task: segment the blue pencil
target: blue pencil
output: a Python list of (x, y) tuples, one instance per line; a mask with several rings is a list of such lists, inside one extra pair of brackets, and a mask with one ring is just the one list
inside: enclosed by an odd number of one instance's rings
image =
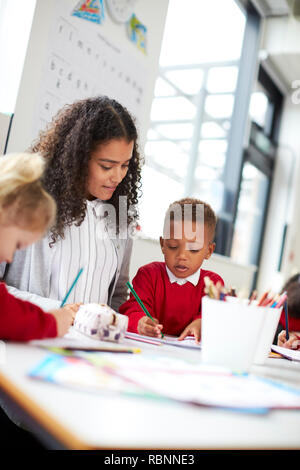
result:
[(81, 274), (82, 274), (83, 268), (81, 268), (78, 273), (75, 279), (67, 293), (62, 302), (60, 306), (61, 309), (65, 304), (70, 294), (77, 282)]
[(286, 328), (286, 340), (289, 340), (289, 334), (288, 317), (288, 312), (287, 299), (284, 303), (285, 320), (286, 325), (285, 330)]

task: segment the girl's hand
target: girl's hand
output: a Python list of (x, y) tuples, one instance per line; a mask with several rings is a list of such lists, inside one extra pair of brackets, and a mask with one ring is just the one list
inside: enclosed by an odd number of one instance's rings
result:
[(300, 346), (300, 333), (293, 332), (289, 333), (289, 340), (286, 339), (286, 332), (284, 329), (278, 336), (278, 340), (277, 342), (278, 346), (279, 346), (291, 349), (298, 349)]
[(64, 336), (68, 331), (71, 325), (73, 324), (76, 313), (79, 307), (79, 305), (75, 304), (69, 304), (60, 309), (56, 310), (53, 310), (48, 313), (50, 313), (55, 317), (57, 326), (57, 336)]
[(139, 320), (137, 328), (139, 334), (155, 337), (157, 337), (161, 338), (161, 331), (163, 327), (163, 325), (159, 324), (157, 319), (153, 319), (155, 320), (153, 322), (148, 316), (144, 316)]
[[(73, 304), (67, 304), (62, 308), (67, 308), (71, 309), (74, 313), (75, 314), (76, 314), (80, 306), (84, 304), (82, 303), (75, 303)], [(74, 318), (75, 320), (75, 316), (74, 314)]]
[(178, 340), (183, 340), (186, 336), (191, 335), (192, 335), (195, 337), (195, 341), (198, 345), (200, 343), (201, 333), (201, 319), (196, 319), (187, 326), (183, 331), (179, 337)]

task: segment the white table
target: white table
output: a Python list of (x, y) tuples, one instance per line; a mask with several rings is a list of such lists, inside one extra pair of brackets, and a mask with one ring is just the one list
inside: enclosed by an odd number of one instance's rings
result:
[[(239, 449), (300, 449), (300, 410), (273, 410), (265, 415), (248, 414), (212, 408), (200, 407), (172, 402), (120, 396), (112, 396), (69, 389), (45, 382), (29, 379), (26, 374), (49, 352), (26, 344), (6, 343), (6, 363), (0, 367), (0, 395), (4, 396), (20, 408), (31, 427), (34, 423), (42, 434), (47, 446), (74, 449)], [(289, 384), (300, 388), (300, 364), (283, 359), (268, 358), (265, 366), (253, 366), (251, 372)], [(141, 348), (144, 353), (157, 351), (161, 354), (171, 354), (175, 356), (200, 357), (201, 352), (170, 346), (161, 347), (125, 340), (125, 344)]]

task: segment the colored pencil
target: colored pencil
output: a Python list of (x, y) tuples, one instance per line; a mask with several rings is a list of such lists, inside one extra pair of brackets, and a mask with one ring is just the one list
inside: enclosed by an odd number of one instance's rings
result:
[(262, 306), (263, 302), (264, 302), (268, 295), (269, 291), (266, 291), (266, 292), (262, 294), (262, 295), (258, 301), (257, 307), (258, 306)]
[(81, 274), (82, 274), (83, 268), (81, 268), (78, 273), (75, 279), (67, 293), (62, 302), (60, 306), (61, 309), (65, 304), (70, 294), (77, 282)]
[[(133, 287), (133, 285), (132, 287), (129, 281), (126, 284), (127, 286), (130, 290), (135, 298), (146, 315), (155, 323), (155, 321), (154, 319), (148, 311), (139, 297), (135, 291)], [(161, 333), (161, 337), (163, 337), (164, 336), (162, 332)]]
[(289, 338), (289, 333), (288, 316), (288, 311), (287, 300), (285, 300), (284, 305), (285, 316), (285, 320), (286, 326), (285, 324), (286, 335), (286, 339), (288, 342)]
[(149, 340), (144, 338), (140, 338), (136, 337), (132, 338), (133, 337), (126, 335), (128, 334), (125, 334), (125, 338), (136, 341), (145, 342), (143, 343), (151, 344), (155, 345), (160, 346), (163, 344), (157, 341), (151, 341), (149, 338)]
[(277, 303), (276, 308), (280, 308), (284, 303), (287, 299), (287, 295), (285, 291), (281, 296), (278, 302)]

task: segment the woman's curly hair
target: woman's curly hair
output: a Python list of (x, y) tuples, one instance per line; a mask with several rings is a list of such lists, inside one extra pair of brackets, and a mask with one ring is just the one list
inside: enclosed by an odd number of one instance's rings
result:
[[(141, 184), (141, 161), (138, 149), (136, 127), (132, 118), (126, 108), (116, 101), (105, 96), (99, 96), (78, 101), (61, 109), (45, 131), (40, 133), (38, 140), (34, 142), (30, 150), (32, 152), (39, 152), (46, 160), (46, 167), (42, 181), (45, 188), (53, 197), (57, 204), (57, 220), (51, 231), (52, 244), (56, 242), (58, 238), (64, 236), (64, 228), (74, 223), (78, 226), (83, 222), (86, 212), (88, 165), (92, 152), (101, 144), (107, 143), (113, 139), (125, 139), (128, 143), (134, 141), (133, 153), (126, 176), (118, 186), (110, 200), (106, 201), (115, 207), (117, 225), (119, 220), (119, 196), (127, 196), (128, 207), (133, 207), (137, 205)], [(136, 223), (138, 215), (137, 210), (127, 212), (127, 224)]]

